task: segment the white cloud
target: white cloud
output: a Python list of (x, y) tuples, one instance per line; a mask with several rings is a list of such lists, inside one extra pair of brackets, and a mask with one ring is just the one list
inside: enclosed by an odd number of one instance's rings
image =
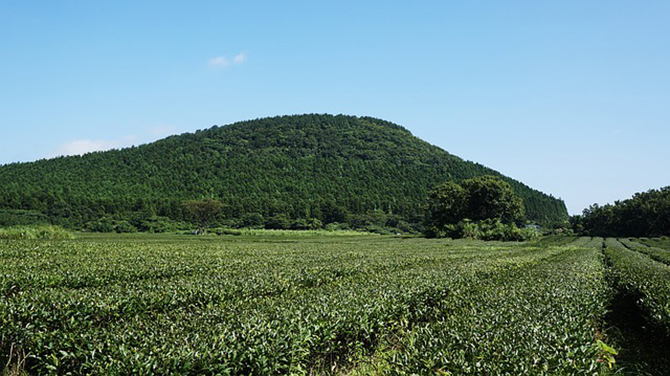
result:
[(104, 151), (112, 149), (119, 149), (150, 142), (177, 133), (177, 127), (167, 124), (160, 125), (151, 125), (145, 127), (139, 136), (135, 135), (129, 135), (113, 140), (77, 139), (63, 143), (57, 149), (46, 155), (46, 158), (51, 158), (59, 156), (81, 155), (92, 152), (100, 151)]
[(59, 146), (54, 152), (50, 153), (49, 157), (76, 155), (81, 155), (92, 152), (101, 151), (126, 147), (133, 145), (138, 138), (134, 136), (130, 135), (118, 140), (101, 140), (79, 139), (67, 142)]
[(238, 65), (242, 64), (246, 62), (247, 58), (246, 52), (240, 52), (231, 59), (225, 56), (219, 56), (208, 59), (208, 66), (216, 68), (225, 68), (233, 64)]
[(236, 55), (233, 59), (234, 63), (239, 64), (241, 64), (245, 62), (247, 58), (246, 53), (244, 52), (240, 52), (240, 53)]
[(226, 67), (230, 65), (230, 61), (225, 57), (223, 56), (220, 56), (209, 59), (208, 64), (213, 67)]

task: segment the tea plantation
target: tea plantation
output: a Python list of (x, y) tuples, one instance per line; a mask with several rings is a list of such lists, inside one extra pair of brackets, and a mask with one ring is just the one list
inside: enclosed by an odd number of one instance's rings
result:
[(634, 309), (665, 339), (670, 326), (670, 267), (662, 263), (663, 242), (593, 238), (550, 238), (528, 243), (422, 239), (379, 236), (115, 236), (87, 236), (73, 240), (0, 240), (0, 366), (5, 374), (180, 375), (314, 374), (353, 375), (385, 374), (492, 375), (548, 375), (653, 374), (658, 368), (634, 357), (635, 351), (624, 347), (645, 345), (626, 340), (630, 333), (617, 330), (616, 325), (626, 326), (625, 318), (612, 315), (615, 299), (624, 293), (636, 297)]

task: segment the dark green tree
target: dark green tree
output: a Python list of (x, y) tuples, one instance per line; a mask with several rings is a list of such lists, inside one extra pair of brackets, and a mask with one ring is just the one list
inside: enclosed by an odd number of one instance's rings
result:
[(288, 229), (291, 225), (291, 220), (287, 215), (282, 213), (270, 218), (265, 221), (265, 228), (268, 229), (277, 229), (275, 230)]
[(182, 208), (187, 217), (198, 224), (198, 234), (204, 234), (204, 233), (209, 225), (220, 213), (223, 205), (220, 201), (209, 199), (203, 200), (187, 200), (182, 203)]
[(434, 190), (429, 193), (429, 203), (427, 216), (426, 231), (429, 237), (436, 237), (446, 225), (451, 225), (457, 223), (466, 217), (468, 206), (468, 192), (458, 184), (450, 181), (437, 186)]
[[(522, 200), (514, 192), (511, 186), (500, 178), (489, 176), (483, 176), (465, 180), (460, 185), (454, 182), (443, 183), (430, 192), (425, 231), (426, 236), (431, 237), (451, 236), (456, 237), (466, 236), (466, 233), (473, 231), (477, 232), (483, 229), (502, 233), (506, 224), (511, 230), (516, 229), (515, 223), (524, 219), (524, 213)], [(481, 222), (483, 227), (479, 228), (477, 224)]]
[(466, 217), (474, 221), (478, 221), (488, 219), (497, 219), (504, 223), (511, 223), (520, 221), (525, 218), (523, 203), (508, 183), (497, 177), (487, 175), (465, 180), (460, 184), (467, 191), (468, 199), (468, 207)]

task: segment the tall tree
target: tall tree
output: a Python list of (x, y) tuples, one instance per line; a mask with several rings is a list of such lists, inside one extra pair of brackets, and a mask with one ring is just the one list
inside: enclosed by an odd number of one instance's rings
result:
[(525, 216), (522, 200), (517, 195), (509, 184), (501, 179), (493, 176), (487, 175), (466, 180), (461, 183), (468, 195), (468, 201), (467, 218), (475, 221), (487, 219), (497, 219), (504, 223), (510, 223), (522, 220)]
[(209, 225), (220, 213), (223, 205), (220, 201), (209, 199), (203, 200), (188, 200), (183, 202), (182, 205), (184, 212), (189, 218), (198, 224), (198, 234), (204, 234), (204, 233)]
[(429, 202), (426, 227), (430, 237), (436, 236), (445, 225), (453, 224), (457, 223), (466, 217), (468, 206), (468, 193), (463, 187), (456, 183), (451, 181), (438, 185), (435, 189), (429, 193)]
[(508, 183), (499, 178), (492, 176), (483, 176), (465, 180), (459, 184), (452, 182), (443, 183), (430, 192), (425, 234), (429, 237), (449, 236), (453, 231), (454, 225), (467, 221), (492, 221), (501, 225), (506, 224), (512, 225), (524, 218), (523, 201), (517, 196)]

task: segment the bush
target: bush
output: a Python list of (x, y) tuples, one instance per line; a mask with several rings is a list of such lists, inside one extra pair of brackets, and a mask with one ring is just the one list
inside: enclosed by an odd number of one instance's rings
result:
[(243, 216), (241, 220), (241, 226), (245, 228), (261, 229), (264, 228), (265, 221), (262, 215), (258, 213), (248, 213)]
[(94, 232), (98, 232), (109, 233), (114, 231), (114, 221), (110, 218), (104, 217), (95, 221), (91, 221), (86, 224), (85, 228), (89, 231)]
[(58, 226), (48, 225), (42, 225), (40, 226), (16, 226), (0, 229), (0, 239), (72, 239), (76, 238), (74, 234)]
[(520, 229), (514, 224), (505, 224), (496, 219), (489, 219), (478, 222), (474, 222), (467, 220), (463, 220), (456, 224), (445, 225), (440, 228), (432, 227), (426, 234), (434, 235), (429, 237), (446, 238), (458, 238), (488, 240), (511, 241), (525, 241), (534, 239), (540, 236), (539, 230), (533, 229)]
[(414, 225), (408, 222), (402, 220), (397, 223), (395, 227), (399, 232), (406, 233), (417, 233), (421, 231)]
[(322, 228), (323, 226), (322, 222), (318, 218), (301, 219), (303, 218), (297, 220), (291, 225), (291, 229), (298, 230), (316, 230)]
[(145, 232), (156, 233), (175, 232), (183, 228), (189, 227), (182, 223), (174, 221), (166, 217), (161, 217), (158, 216), (139, 220), (132, 223), (137, 229), (138, 231)]
[(336, 231), (351, 230), (351, 226), (347, 223), (342, 223), (334, 222), (332, 223), (328, 223), (324, 228), (328, 231)]
[(133, 233), (137, 232), (137, 230), (130, 222), (123, 220), (121, 221), (117, 221), (115, 225), (114, 226), (114, 230), (118, 233)]
[(290, 220), (285, 214), (280, 214), (275, 216), (268, 219), (265, 223), (265, 229), (287, 229), (292, 226), (291, 225)]
[(0, 226), (16, 226), (20, 225), (25, 226), (49, 224), (49, 218), (40, 212), (33, 210), (22, 210), (0, 209)]
[(225, 228), (213, 228), (215, 229), (210, 230), (217, 235), (233, 235), (237, 236), (242, 235), (242, 230), (237, 229)]

